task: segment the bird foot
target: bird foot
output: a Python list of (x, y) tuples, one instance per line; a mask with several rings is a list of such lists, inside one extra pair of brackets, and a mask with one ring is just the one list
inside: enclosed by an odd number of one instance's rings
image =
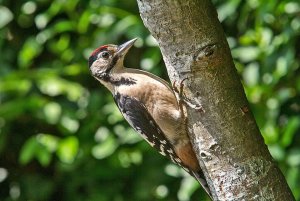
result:
[(191, 101), (184, 95), (183, 90), (184, 84), (183, 82), (188, 78), (186, 77), (180, 81), (179, 88), (176, 85), (176, 81), (173, 82), (172, 87), (177, 97), (178, 103), (182, 111), (183, 105), (184, 104), (185, 104), (190, 107), (200, 112), (204, 112), (204, 110), (201, 104), (199, 103), (193, 104), (195, 103), (191, 103)]

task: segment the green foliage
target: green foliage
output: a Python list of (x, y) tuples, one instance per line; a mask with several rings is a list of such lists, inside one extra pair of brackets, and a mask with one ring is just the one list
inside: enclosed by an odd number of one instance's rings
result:
[[(127, 66), (139, 66), (167, 79), (159, 49), (143, 25), (138, 13), (137, 3), (133, 0), (124, 1), (110, 0), (63, 0), (14, 1), (2, 0), (0, 8), (0, 142), (0, 200), (78, 200), (98, 201), (113, 200), (117, 201), (128, 200), (204, 200), (204, 193), (196, 182), (177, 167), (171, 164), (152, 149), (133, 131), (123, 119), (113, 102), (110, 94), (91, 77), (87, 65), (87, 59), (92, 50), (102, 44), (111, 43), (118, 44), (134, 37), (140, 38), (126, 60)], [(234, 0), (223, 1), (215, 0), (219, 15), (224, 27), (238, 71), (242, 78), (244, 86), (254, 114), (265, 140), (273, 156), (278, 162), (295, 196), (300, 200), (300, 114), (300, 87), (299, 58), (300, 4), (296, 1), (274, 1), (266, 3), (255, 0), (246, 1)]]

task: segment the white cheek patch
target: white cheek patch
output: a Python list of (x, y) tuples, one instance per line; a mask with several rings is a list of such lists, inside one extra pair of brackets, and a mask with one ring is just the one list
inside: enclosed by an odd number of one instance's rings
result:
[(106, 72), (102, 69), (98, 69), (100, 68), (94, 65), (92, 65), (92, 67), (90, 69), (93, 76), (97, 77), (101, 77), (101, 75), (102, 75)]

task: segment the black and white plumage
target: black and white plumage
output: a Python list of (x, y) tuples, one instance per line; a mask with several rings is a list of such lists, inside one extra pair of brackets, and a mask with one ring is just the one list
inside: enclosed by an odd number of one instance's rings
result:
[(114, 99), (119, 109), (127, 121), (150, 145), (158, 150), (160, 154), (166, 156), (175, 163), (183, 167), (189, 172), (188, 168), (183, 164), (181, 160), (176, 154), (171, 143), (166, 138), (160, 128), (152, 117), (147, 110), (144, 104), (139, 101), (133, 97), (125, 96), (121, 95), (120, 93), (115, 93)]
[(128, 122), (151, 146), (155, 148), (163, 155), (167, 157), (172, 161), (180, 166), (190, 174), (196, 178), (208, 194), (210, 195), (209, 189), (194, 152), (188, 136), (184, 115), (179, 105), (175, 95), (172, 89), (167, 82), (156, 76), (147, 72), (135, 69), (125, 68), (123, 64), (124, 57), (136, 39), (134, 39), (119, 46), (113, 45), (105, 45), (100, 47), (93, 52), (89, 59), (89, 67), (92, 75), (106, 87), (110, 90), (120, 111)]

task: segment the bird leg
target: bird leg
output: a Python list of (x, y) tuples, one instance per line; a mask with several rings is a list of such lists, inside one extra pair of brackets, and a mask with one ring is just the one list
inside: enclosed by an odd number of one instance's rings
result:
[(180, 81), (179, 88), (178, 90), (178, 87), (176, 85), (176, 81), (173, 82), (172, 87), (177, 97), (178, 104), (180, 109), (181, 113), (184, 114), (183, 103), (184, 103), (183, 90), (184, 85), (183, 82), (188, 78), (184, 78), (184, 79)]
[(189, 78), (185, 77), (187, 78), (185, 78), (181, 80), (179, 86), (179, 90), (178, 87), (176, 85), (176, 81), (173, 82), (172, 87), (177, 96), (178, 103), (180, 108), (181, 112), (183, 112), (183, 104), (184, 104), (200, 112), (204, 112), (204, 110), (201, 104), (199, 103), (195, 103), (197, 104), (191, 103), (191, 102), (183, 93), (184, 81)]

